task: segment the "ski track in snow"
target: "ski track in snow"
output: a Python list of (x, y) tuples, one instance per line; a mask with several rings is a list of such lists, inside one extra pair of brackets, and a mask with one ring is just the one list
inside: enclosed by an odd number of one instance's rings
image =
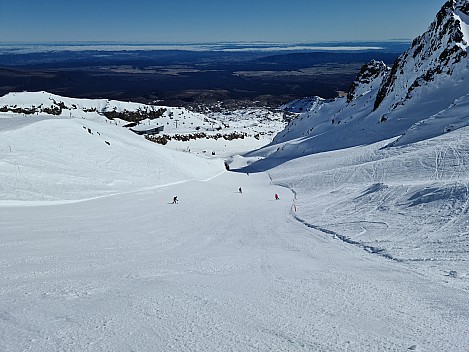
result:
[[(467, 161), (469, 134), (464, 128), (427, 141), (394, 148), (387, 147), (392, 141), (313, 155), (280, 164), (266, 172), (248, 174), (224, 171), (222, 159), (195, 156), (154, 145), (118, 126), (82, 119), (59, 119), (17, 120), (9, 115), (0, 121), (0, 172), (2, 196), (0, 214), (0, 351), (440, 351), (463, 351), (469, 345), (468, 256), (468, 198)], [(223, 151), (248, 149), (260, 141), (239, 141)], [(253, 160), (235, 156), (229, 159), (233, 170)], [(200, 152), (214, 147), (213, 141), (198, 140)], [(101, 133), (92, 135), (83, 128), (82, 123)], [(170, 204), (176, 194), (180, 204)]]
[(117, 195), (145, 192), (152, 190), (173, 186), (193, 181), (207, 182), (223, 174), (226, 171), (222, 171), (212, 176), (202, 180), (190, 179), (167, 183), (142, 189), (134, 190), (126, 192), (112, 193), (105, 195), (66, 201), (65, 200), (57, 201), (24, 201), (6, 200), (0, 201), (0, 207), (5, 206), (11, 207), (12, 206), (18, 206), (22, 207), (27, 206), (50, 205), (70, 204), (71, 203), (84, 202), (96, 199), (118, 196)]
[[(290, 215), (292, 196), (288, 190), (272, 185), (265, 174), (251, 175), (226, 173), (205, 182), (191, 181), (161, 188), (60, 205), (0, 208), (2, 230), (0, 252), (2, 275), (0, 279), (0, 330), (6, 338), (0, 340), (1, 351), (105, 351), (109, 350), (250, 351), (338, 351), (401, 351), (413, 346), (426, 351), (462, 351), (469, 342), (466, 328), (469, 322), (467, 292), (453, 289), (416, 273), (400, 263), (384, 260), (299, 225)], [(173, 194), (179, 194), (180, 204), (169, 204)], [(236, 192), (238, 184), (243, 186), (243, 195)], [(273, 200), (274, 192), (280, 195), (280, 201)]]
[[(443, 282), (449, 280), (454, 284), (466, 290), (469, 276), (467, 269), (469, 241), (468, 230), (468, 215), (469, 198), (467, 172), (467, 129), (410, 146), (387, 149), (381, 149), (381, 143), (363, 147), (315, 155), (292, 161), (272, 171), (274, 182), (295, 190), (299, 196), (295, 205), (299, 210), (293, 215), (306, 225), (388, 258), (409, 263), (430, 263), (420, 266), (419, 270), (437, 272)], [(455, 272), (459, 278), (453, 280)]]

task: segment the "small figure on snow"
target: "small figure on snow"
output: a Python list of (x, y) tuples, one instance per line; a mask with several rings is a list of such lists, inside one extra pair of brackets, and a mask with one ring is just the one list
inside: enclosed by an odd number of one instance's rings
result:
[(177, 196), (175, 196), (174, 195), (172, 204), (177, 204), (178, 200)]
[(242, 194), (242, 189), (243, 188), (239, 187), (239, 193)]
[(279, 197), (277, 193), (275, 195), (275, 199), (278, 200), (279, 200)]

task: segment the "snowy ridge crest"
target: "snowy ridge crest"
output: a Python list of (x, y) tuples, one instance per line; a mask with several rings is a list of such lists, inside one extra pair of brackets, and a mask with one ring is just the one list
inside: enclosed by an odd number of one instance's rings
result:
[(413, 41), (411, 48), (399, 57), (395, 62), (389, 74), (380, 88), (375, 101), (374, 110), (382, 105), (392, 110), (401, 105), (407, 100), (411, 98), (414, 90), (433, 81), (443, 74), (451, 76), (456, 67), (467, 57), (469, 12), (469, 2), (466, 0), (446, 1), (427, 31)]
[[(403, 137), (388, 146), (417, 142), (451, 132), (469, 125), (467, 111), (469, 111), (469, 62), (468, 58), (469, 38), (469, 0), (447, 1), (437, 14), (426, 32), (415, 39), (409, 49), (398, 58), (390, 69), (382, 62), (373, 61), (363, 66), (352, 85), (346, 97), (339, 97), (331, 101), (327, 101), (301, 114), (290, 122), (288, 126), (274, 138), (271, 147), (265, 149), (266, 156), (280, 160), (289, 160), (311, 154), (369, 144), (389, 139)], [(261, 168), (269, 162), (258, 162), (257, 168)]]

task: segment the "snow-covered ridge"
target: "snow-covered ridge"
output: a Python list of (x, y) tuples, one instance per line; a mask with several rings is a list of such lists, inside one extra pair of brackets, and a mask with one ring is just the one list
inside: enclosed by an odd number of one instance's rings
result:
[(158, 127), (162, 128), (162, 134), (170, 135), (179, 134), (186, 134), (198, 132), (224, 134), (239, 133), (252, 137), (259, 134), (272, 136), (285, 126), (283, 111), (276, 112), (261, 108), (241, 109), (234, 111), (227, 111), (200, 113), (181, 107), (174, 107), (153, 105), (104, 99), (82, 99), (65, 97), (42, 91), (40, 92), (16, 92), (7, 94), (0, 98), (0, 113), (12, 113), (22, 115), (33, 115), (46, 114), (64, 118), (79, 117), (89, 119), (108, 120), (118, 125), (130, 128), (134, 131), (144, 132)]
[(374, 108), (376, 109), (381, 105), (393, 109), (402, 104), (412, 96), (414, 90), (436, 80), (435, 85), (446, 75), (451, 76), (454, 72), (459, 74), (460, 66), (467, 66), (467, 46), (468, 4), (467, 0), (446, 1), (427, 31), (412, 42), (411, 48), (396, 60), (390, 73), (381, 87), (376, 98)]
[[(35, 201), (72, 201), (149, 188), (194, 179), (206, 179), (224, 170), (224, 157), (260, 147), (270, 142), (272, 137), (285, 126), (283, 113), (254, 108), (235, 111), (204, 114), (177, 107), (159, 106), (102, 99), (80, 99), (64, 97), (45, 92), (23, 92), (8, 94), (0, 98), (0, 192), (0, 202)], [(165, 144), (165, 148), (156, 144)]]
[(469, 44), (469, 4), (467, 1), (461, 0), (456, 0), (455, 5), (455, 17), (461, 22), (459, 22), (461, 29), (462, 34), (463, 32), (463, 38), (465, 42), (466, 48)]
[(126, 102), (104, 99), (83, 99), (64, 97), (42, 91), (40, 92), (24, 92), (10, 93), (0, 98), (0, 112), (29, 115), (38, 114), (46, 114), (64, 117), (78, 117), (95, 119), (106, 118), (120, 125), (125, 125), (130, 122), (135, 122), (142, 126), (133, 126), (133, 130), (143, 130), (163, 125), (166, 131), (171, 131), (175, 129), (179, 132), (185, 132), (204, 127), (209, 128), (218, 127), (218, 122), (203, 115), (183, 108), (149, 105), (131, 102)]
[[(469, 92), (469, 60), (467, 52), (467, 32), (469, 0), (458, 0), (445, 3), (426, 32), (415, 39), (410, 48), (397, 59), (390, 70), (382, 63), (373, 61), (364, 66), (349, 90), (346, 98), (340, 97), (311, 108), (289, 123), (285, 130), (279, 133), (271, 146), (254, 154), (258, 156), (269, 156), (278, 160), (286, 160), (314, 153), (351, 147), (406, 135), (393, 145), (434, 137), (454, 130), (469, 125), (464, 109), (468, 107), (466, 96)], [(261, 161), (256, 167), (262, 169), (269, 166), (269, 161)], [(417, 134), (418, 127), (427, 126)]]
[(316, 108), (320, 105), (326, 101), (326, 100), (320, 97), (314, 96), (312, 97), (308, 97), (300, 99), (297, 99), (280, 106), (280, 109), (290, 112), (295, 113), (303, 113)]

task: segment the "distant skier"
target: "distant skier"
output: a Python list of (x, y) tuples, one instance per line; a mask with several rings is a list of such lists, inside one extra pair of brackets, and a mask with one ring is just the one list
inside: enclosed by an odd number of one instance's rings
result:
[(177, 196), (175, 196), (174, 195), (172, 204), (177, 204), (178, 200)]
[(239, 193), (242, 194), (242, 189), (243, 188), (239, 187)]
[(275, 195), (275, 199), (278, 200), (279, 200), (279, 197), (277, 193)]

